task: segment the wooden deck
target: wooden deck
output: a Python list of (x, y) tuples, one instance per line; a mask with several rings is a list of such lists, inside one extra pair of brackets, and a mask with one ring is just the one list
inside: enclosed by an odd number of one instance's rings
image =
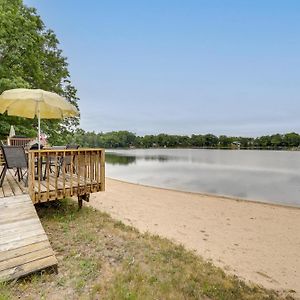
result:
[[(77, 149), (75, 150), (39, 150), (29, 151), (28, 156), (28, 161), (27, 180), (27, 185), (22, 181), (18, 182), (15, 174), (15, 170), (8, 169), (4, 178), (4, 182), (0, 188), (0, 281), (12, 280), (49, 267), (57, 267), (57, 261), (46, 234), (42, 226), (34, 206), (37, 203), (61, 199), (68, 197), (77, 196), (80, 208), (82, 204), (82, 199), (88, 201), (90, 193), (97, 192), (105, 190), (105, 153), (103, 149)], [(3, 165), (3, 157), (0, 157), (0, 172), (2, 171)]]
[(24, 194), (24, 190), (18, 185), (14, 185), (11, 179), (6, 180), (5, 184), (1, 190), (0, 207), (0, 281), (12, 280), (43, 269), (51, 267), (57, 268), (57, 261), (46, 234), (42, 226), (33, 204), (28, 194)]
[[(2, 186), (1, 188), (0, 186), (0, 198), (17, 196), (24, 195), (28, 194), (28, 188), (26, 187), (25, 186), (24, 182), (18, 182), (16, 177), (15, 177), (13, 172), (12, 170), (8, 170)], [(2, 168), (0, 165), (0, 171), (1, 173)]]
[[(72, 178), (72, 175), (66, 173), (64, 179), (61, 177), (57, 177), (56, 174), (52, 173), (45, 180), (35, 181), (34, 192), (32, 193), (33, 197), (32, 202), (34, 203), (45, 202), (51, 200), (61, 199), (65, 197), (71, 197), (75, 195), (82, 194), (87, 194), (97, 192), (101, 189), (97, 183), (97, 181), (81, 178)], [(0, 198), (16, 196), (29, 194), (29, 188), (25, 186), (24, 181), (18, 182), (13, 170), (8, 170), (2, 186), (0, 189)], [(76, 180), (76, 186), (73, 185), (72, 182), (74, 183)], [(0, 173), (2, 168), (0, 165)]]
[[(37, 203), (42, 202), (60, 199), (67, 197), (78, 196), (78, 198), (88, 199), (90, 193), (105, 191), (105, 153), (103, 149), (79, 149), (73, 150), (69, 149), (67, 150), (49, 150), (29, 151), (28, 182), (28, 191), (33, 203)], [(37, 160), (44, 163), (43, 167), (36, 170)]]

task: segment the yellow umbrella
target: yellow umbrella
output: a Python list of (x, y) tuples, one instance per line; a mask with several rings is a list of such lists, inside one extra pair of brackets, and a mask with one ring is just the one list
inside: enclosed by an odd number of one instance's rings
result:
[(11, 89), (3, 92), (0, 96), (0, 113), (5, 113), (6, 111), (8, 115), (14, 116), (18, 116), (28, 118), (34, 118), (36, 115), (38, 119), (38, 130), (39, 150), (40, 148), (40, 119), (62, 119), (67, 117), (71, 117), (78, 116), (79, 114), (78, 110), (66, 100), (62, 97), (55, 93), (50, 92), (39, 89)]

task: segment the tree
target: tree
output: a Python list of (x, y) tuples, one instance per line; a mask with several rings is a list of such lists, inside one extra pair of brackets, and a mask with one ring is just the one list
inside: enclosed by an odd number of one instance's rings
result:
[(279, 134), (275, 134), (271, 136), (271, 143), (273, 147), (277, 149), (278, 148), (282, 146), (283, 144), (283, 139), (281, 135)]
[(216, 135), (211, 134), (208, 134), (204, 135), (204, 146), (207, 147), (216, 147), (218, 144), (218, 137), (214, 136)]
[[(46, 28), (42, 20), (37, 14), (35, 9), (25, 6), (21, 0), (0, 0), (0, 93), (7, 89), (18, 88), (39, 88), (50, 91), (56, 92), (64, 97), (78, 108), (77, 102), (76, 89), (70, 84), (68, 66), (66, 58), (62, 56), (62, 52), (58, 47), (59, 42), (53, 31)], [(50, 138), (50, 142), (55, 143), (63, 143), (65, 136), (70, 130), (73, 131), (79, 123), (79, 118), (74, 118), (64, 121), (42, 120), (42, 129)], [(11, 124), (15, 125), (17, 134), (22, 135), (31, 136), (36, 134), (36, 130), (37, 120), (31, 120), (0, 115), (0, 138), (6, 137), (8, 133), (7, 129)]]
[(190, 144), (194, 147), (203, 147), (204, 145), (204, 137), (201, 135), (197, 135), (193, 134), (190, 139)]
[(289, 133), (285, 134), (283, 139), (285, 144), (289, 147), (298, 147), (300, 144), (300, 137), (297, 133), (293, 132), (291, 133)]
[(235, 139), (231, 137), (227, 137), (226, 135), (223, 135), (219, 136), (219, 146), (222, 148), (230, 148), (232, 143)]
[(254, 144), (256, 147), (263, 148), (269, 148), (271, 145), (271, 137), (269, 136), (262, 136), (260, 137), (255, 139)]

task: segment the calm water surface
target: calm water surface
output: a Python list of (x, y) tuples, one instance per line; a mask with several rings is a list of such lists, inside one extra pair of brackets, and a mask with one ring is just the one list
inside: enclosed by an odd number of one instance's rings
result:
[(243, 150), (215, 150), (193, 149), (137, 149), (133, 150), (106, 150), (106, 172), (108, 177), (136, 183), (185, 191), (216, 194), (237, 197), (251, 200), (300, 206), (300, 152)]

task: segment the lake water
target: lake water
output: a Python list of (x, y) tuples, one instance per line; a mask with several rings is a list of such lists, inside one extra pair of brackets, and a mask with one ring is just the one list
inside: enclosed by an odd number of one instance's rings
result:
[(224, 150), (186, 149), (136, 149), (132, 150), (106, 150), (106, 175), (109, 177), (135, 183), (178, 190), (222, 195), (258, 201), (300, 206), (300, 152), (292, 151)]

